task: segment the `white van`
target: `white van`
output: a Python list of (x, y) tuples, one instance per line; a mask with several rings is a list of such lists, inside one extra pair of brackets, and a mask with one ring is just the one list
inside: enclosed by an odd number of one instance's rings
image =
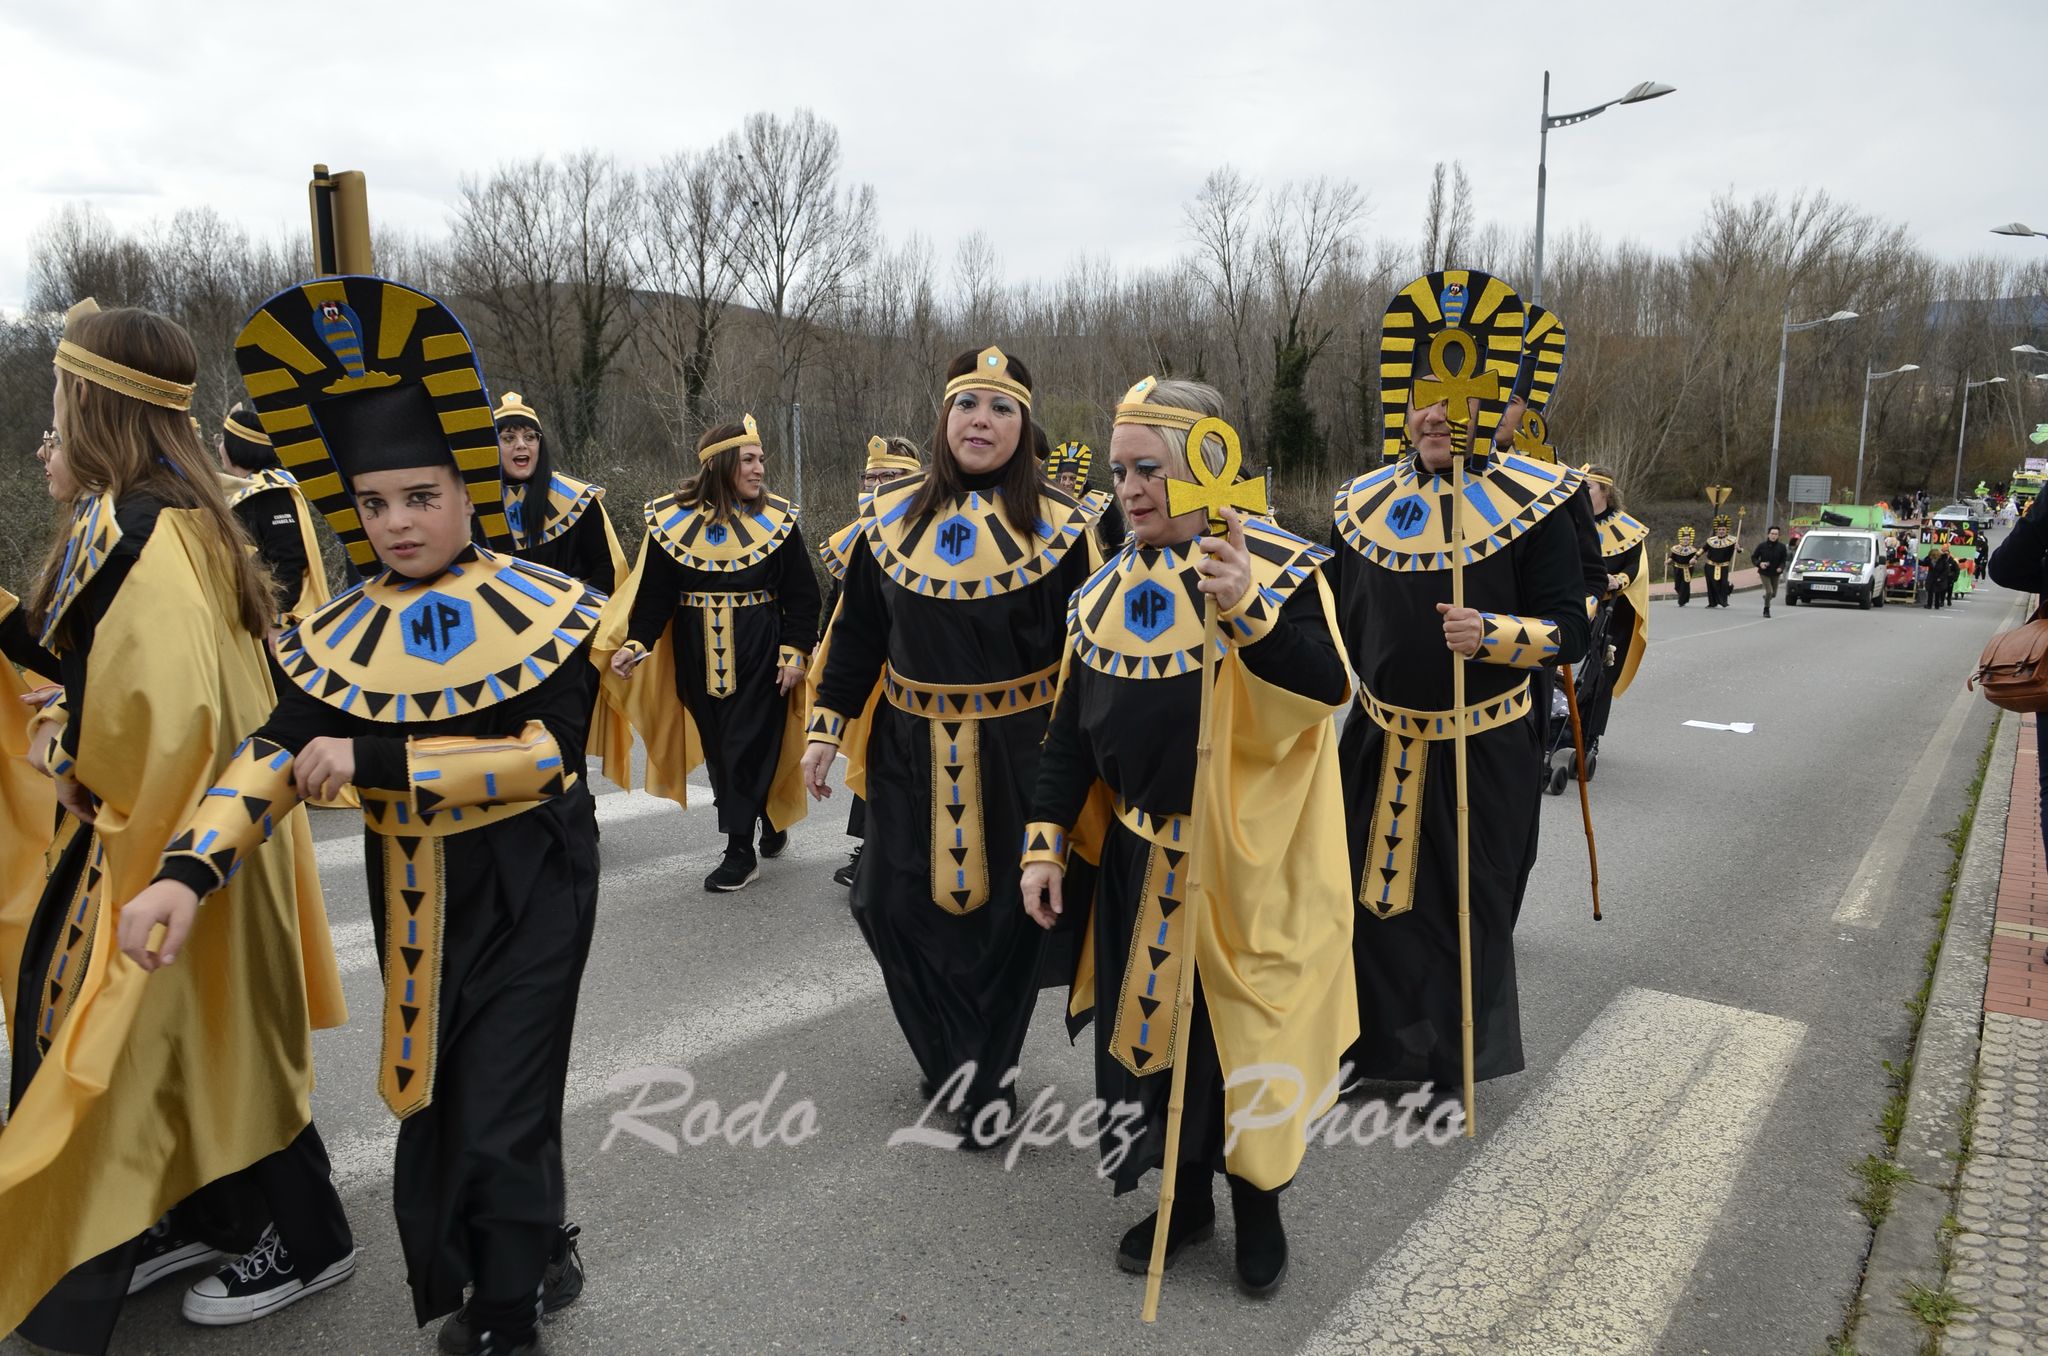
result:
[(1866, 610), (1885, 603), (1885, 586), (1882, 536), (1872, 530), (1826, 527), (1808, 531), (1799, 541), (1787, 569), (1784, 591), (1787, 605), (1816, 601), (1853, 601)]

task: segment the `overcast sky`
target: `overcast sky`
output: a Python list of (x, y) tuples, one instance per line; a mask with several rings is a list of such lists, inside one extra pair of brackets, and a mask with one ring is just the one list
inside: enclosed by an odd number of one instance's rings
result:
[(1185, 246), (1181, 204), (1225, 161), (1266, 182), (1325, 173), (1359, 181), (1373, 205), (1368, 234), (1416, 238), (1432, 162), (1461, 159), (1471, 176), (1480, 221), (1533, 222), (1542, 70), (1552, 70), (1554, 113), (1600, 104), (1645, 78), (1676, 85), (1678, 93), (1552, 134), (1548, 234), (1584, 225), (1666, 250), (1684, 242), (1713, 194), (1820, 189), (1909, 228), (1937, 255), (2042, 253), (2048, 243), (1987, 234), (2014, 218), (2048, 231), (2041, 64), (2048, 24), (2045, 0), (1742, 0), (1533, 3), (1124, 3), (751, 0), (716, 5), (619, 0), (291, 4), (278, 0), (9, 0), (1, 12), (0, 307), (22, 303), (31, 235), (66, 200), (91, 200), (124, 226), (208, 203), (258, 235), (304, 227), (306, 174), (315, 160), (367, 172), (374, 221), (438, 234), (463, 176), (533, 155), (596, 146), (635, 166), (715, 141), (750, 111), (811, 107), (841, 130), (848, 176), (874, 184), (887, 237), (929, 236), (945, 271), (961, 236), (985, 230), (1010, 278), (1055, 276), (1082, 250), (1127, 267), (1167, 261)]

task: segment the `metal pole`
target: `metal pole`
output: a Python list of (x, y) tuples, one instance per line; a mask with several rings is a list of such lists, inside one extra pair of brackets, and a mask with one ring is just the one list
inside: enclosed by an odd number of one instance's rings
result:
[(1788, 305), (1781, 330), (1781, 355), (1778, 373), (1767, 497), (1766, 525), (1777, 523), (1775, 501), (1779, 462), (1780, 436), (1790, 329), (1790, 310)]
[(801, 415), (801, 402), (793, 402), (791, 407), (792, 427), (792, 441), (794, 465), (794, 502), (799, 509), (803, 504), (803, 469)]
[(1960, 476), (1964, 445), (1964, 436), (1967, 424), (1967, 410), (1969, 393), (1972, 383), (1965, 377), (1963, 389), (1963, 400), (1959, 424), (1958, 447), (1955, 465), (1954, 480), (1952, 484), (1951, 504), (1959, 500)]
[(1870, 368), (1866, 364), (1866, 380), (1859, 431), (1859, 441), (1854, 490), (1852, 503), (1861, 505), (1861, 487), (1863, 476), (1868, 413), (1871, 386), (1874, 379)]
[(1528, 301), (1540, 303), (1543, 280), (1545, 202), (1547, 182), (1547, 135), (1549, 128), (1548, 108), (1550, 85), (1550, 73), (1546, 70), (1543, 77), (1542, 117), (1540, 121), (1538, 186), (1535, 230), (1533, 283)]

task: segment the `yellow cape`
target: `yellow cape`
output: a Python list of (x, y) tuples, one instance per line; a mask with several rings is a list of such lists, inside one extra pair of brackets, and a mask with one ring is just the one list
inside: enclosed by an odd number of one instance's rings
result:
[[(648, 792), (688, 807), (688, 773), (704, 761), (703, 747), (691, 715), (677, 697), (672, 618), (630, 679), (621, 679), (610, 670), (611, 656), (625, 646), (632, 608), (644, 576), (648, 551), (663, 549), (648, 535), (626, 581), (605, 604), (589, 656), (600, 672), (603, 692), (600, 710), (607, 704), (626, 718), (616, 731), (625, 735), (629, 754), (631, 733), (637, 731), (646, 747)], [(800, 761), (805, 748), (806, 690), (801, 684), (789, 694), (780, 756), (765, 808), (769, 823), (784, 832), (806, 816), (808, 808)], [(629, 756), (615, 764), (607, 754), (604, 767), (606, 777), (629, 790), (631, 786)]]
[[(1195, 956), (1221, 1066), (1227, 1072), (1267, 1064), (1298, 1072), (1299, 1084), (1275, 1074), (1270, 1084), (1253, 1078), (1225, 1091), (1225, 1119), (1242, 1114), (1261, 1124), (1293, 1101), (1293, 1112), (1268, 1128), (1246, 1129), (1226, 1157), (1228, 1170), (1263, 1190), (1278, 1187), (1294, 1177), (1303, 1155), (1307, 1125), (1333, 1105), (1341, 1056), (1359, 1034), (1352, 947), (1351, 879), (1333, 707), (1262, 681), (1246, 667), (1234, 646), (1219, 662), (1215, 682), (1211, 760), (1197, 771), (1193, 836), (1195, 898), (1200, 900)], [(1088, 856), (1098, 853), (1108, 789), (1099, 783), (1070, 841)], [(1093, 1006), (1092, 924), (1076, 977), (1071, 1012)], [(1332, 638), (1340, 636), (1330, 595), (1319, 571), (1313, 580)]]
[[(54, 675), (28, 675), (0, 659), (0, 1005), (0, 1027), (12, 1042), (20, 1037), (11, 1030), (21, 954), (44, 876), (46, 851), (51, 845), (56, 812), (52, 781), (26, 762), (28, 723), (33, 712), (19, 700), (23, 694), (54, 679)], [(14, 612), (19, 600), (0, 588), (0, 620)]]
[(213, 574), (203, 543), (209, 528), (190, 510), (166, 510), (97, 630), (94, 648), (120, 661), (93, 665), (83, 701), (91, 713), (74, 775), (101, 797), (92, 851), (105, 852), (87, 974), (0, 1143), (0, 1218), (10, 1222), (7, 1265), (0, 1269), (0, 1332), (9, 1331), (67, 1270), (147, 1229), (164, 1211), (196, 1190), (285, 1146), (307, 1124), (313, 1075), (310, 1030), (346, 1020), (306, 818), (295, 811), (219, 895), (210, 896), (177, 963), (150, 976), (118, 952), (118, 910), (154, 878), (163, 852), (245, 735), (266, 720), (275, 702), (262, 645), (235, 626), (233, 592)]

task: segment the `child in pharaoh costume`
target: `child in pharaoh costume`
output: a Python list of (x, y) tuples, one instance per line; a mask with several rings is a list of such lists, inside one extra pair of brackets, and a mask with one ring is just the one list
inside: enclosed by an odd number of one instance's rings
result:
[(181, 964), (152, 976), (123, 956), (116, 933), (131, 926), (120, 905), (150, 884), (164, 847), (274, 699), (264, 642), (276, 601), (227, 505), (215, 464), (188, 418), (198, 358), (185, 331), (161, 316), (135, 309), (102, 311), (88, 301), (72, 309), (56, 354), (56, 438), (45, 461), (52, 497), (71, 508), (70, 531), (55, 542), (24, 609), (63, 689), (30, 723), (27, 761), (48, 772), (67, 815), (18, 951), (8, 1123), (0, 1135), (0, 1214), (8, 1244), (0, 1279), (0, 1328), (65, 1353), (104, 1351), (125, 1295), (175, 1271), (248, 1253), (187, 1291), (184, 1313), (203, 1323), (239, 1323), (353, 1274), (354, 1248), (310, 1114), (311, 1029), (345, 1019), (307, 823), (289, 804), (237, 806), (277, 831), (268, 847), (249, 854), (218, 907), (180, 929)]
[(1125, 540), (1127, 526), (1113, 494), (1088, 488), (1093, 452), (1087, 444), (1077, 441), (1068, 441), (1051, 448), (1044, 458), (1047, 479), (1078, 500), (1095, 517), (1095, 530), (1098, 547), (1105, 555), (1115, 551)]
[[(1211, 474), (1235, 477), (1237, 453), (1213, 388), (1145, 378), (1117, 406), (1110, 472), (1133, 535), (1072, 600), (1061, 682), (1023, 844), (1024, 906), (1048, 929), (1069, 908), (1081, 915), (1086, 939), (1069, 1006), (1077, 1025), (1095, 1012), (1098, 1097), (1144, 1108), (1140, 1138), (1114, 1167), (1115, 1190), (1125, 1193), (1164, 1161), (1171, 1060), (1176, 1043), (1188, 1064), (1168, 1258), (1206, 1235), (1214, 1222), (1213, 1173), (1227, 1173), (1236, 1226), (1239, 1285), (1256, 1296), (1276, 1288), (1288, 1264), (1278, 1196), (1300, 1167), (1306, 1124), (1335, 1097), (1339, 1057), (1357, 1031), (1350, 949), (1352, 915), (1333, 714), (1350, 695), (1350, 678), (1321, 569), (1331, 551), (1229, 508), (1227, 537), (1203, 536), (1205, 510), (1169, 514), (1167, 482), (1194, 480), (1188, 457), (1198, 454)], [(1212, 744), (1217, 751), (1203, 770), (1197, 760), (1206, 605), (1221, 609)], [(1145, 1271), (1152, 1251), (1156, 1212), (1123, 1235), (1116, 1258), (1125, 1270)], [(1100, 859), (1091, 898), (1067, 872), (1069, 846), (1086, 822), (1082, 854)], [(1195, 965), (1192, 1026), (1177, 1044), (1176, 998), (1183, 966)], [(1292, 1101), (1297, 1115), (1231, 1139), (1229, 1116), (1265, 1114)], [(1200, 880), (1201, 931), (1190, 939), (1186, 904), (1190, 878)], [(1225, 1091), (1226, 1079), (1256, 1064), (1290, 1071), (1267, 1080), (1252, 1077)]]
[(1695, 543), (1696, 529), (1688, 524), (1677, 529), (1675, 544), (1667, 551), (1667, 561), (1678, 607), (1687, 606), (1691, 596), (1693, 572), (1701, 567), (1702, 553)]
[[(1461, 1081), (1461, 1029), (1457, 796), (1453, 733), (1466, 732), (1472, 848), (1469, 864), (1476, 1078), (1493, 1078), (1523, 1067), (1511, 936), (1539, 826), (1538, 733), (1528, 714), (1531, 669), (1580, 659), (1590, 636), (1577, 533), (1562, 508), (1579, 487), (1579, 472), (1491, 449), (1524, 346), (1523, 304), (1504, 282), (1478, 271), (1444, 270), (1411, 282), (1389, 302), (1380, 346), (1385, 453), (1394, 460), (1340, 488), (1335, 503), (1337, 616), (1361, 689), (1340, 746), (1358, 915), (1354, 934), (1361, 1035), (1349, 1058), (1364, 1079), (1432, 1082), (1442, 1098)], [(1453, 515), (1464, 523), (1463, 607), (1453, 607)], [(1455, 706), (1453, 665), (1465, 666), (1465, 705)]]
[[(439, 1334), (444, 1352), (536, 1351), (536, 1302), (557, 1308), (581, 1290), (581, 1271), (565, 1216), (560, 1120), (571, 1032), (595, 915), (598, 833), (582, 760), (591, 708), (585, 668), (603, 597), (571, 577), (497, 553), (507, 539), (491, 410), (466, 332), (437, 300), (381, 278), (346, 276), (305, 283), (268, 300), (240, 334), (237, 355), (245, 383), (286, 468), (297, 471), (365, 579), (280, 639), (277, 659), (289, 686), (206, 794), (188, 801), (186, 829), (171, 841), (157, 880), (126, 909), (122, 949), (150, 968), (176, 949), (199, 904), (253, 858), (282, 809), (353, 783), (363, 801), (374, 930), (386, 980), (379, 1093), (400, 1122), (393, 1185), (397, 1225), (419, 1323), (462, 1309)], [(169, 929), (161, 949), (147, 942), (152, 922)]]

